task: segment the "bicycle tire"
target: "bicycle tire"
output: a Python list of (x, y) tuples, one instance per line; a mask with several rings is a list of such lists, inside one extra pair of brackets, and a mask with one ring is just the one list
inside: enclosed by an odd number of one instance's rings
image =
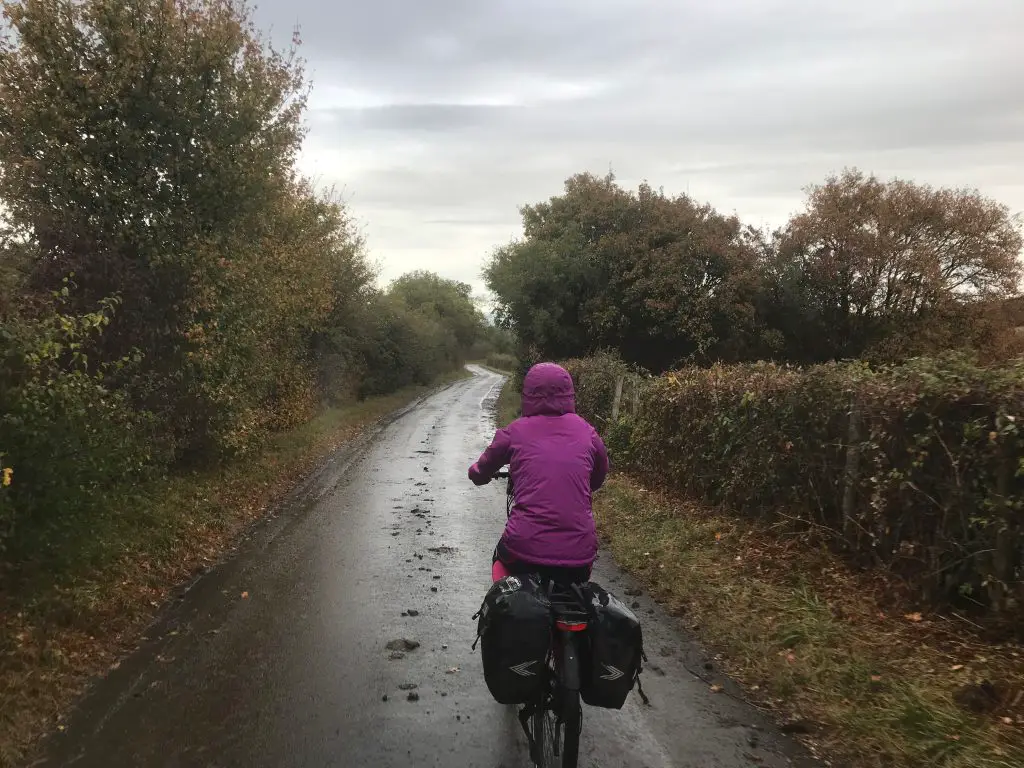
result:
[(582, 713), (579, 691), (572, 691), (563, 689), (562, 694), (563, 698), (561, 768), (577, 768), (579, 752), (579, 747), (582, 724)]
[(560, 768), (560, 756), (556, 756), (555, 741), (556, 736), (555, 723), (555, 714), (549, 709), (545, 707), (539, 707), (532, 716), (532, 732), (536, 753), (531, 755), (536, 768)]
[[(579, 692), (562, 689), (560, 697), (562, 704), (562, 712), (558, 713), (549, 708), (543, 707), (534, 712), (531, 726), (537, 754), (532, 756), (536, 768), (577, 768), (582, 715)], [(561, 728), (556, 728), (559, 713), (561, 715)]]

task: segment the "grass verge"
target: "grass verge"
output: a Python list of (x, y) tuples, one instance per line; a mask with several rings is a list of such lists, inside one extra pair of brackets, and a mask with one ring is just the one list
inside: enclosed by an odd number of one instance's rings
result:
[(744, 686), (754, 700), (772, 709), (818, 753), (858, 767), (1020, 768), (1024, 762), (1024, 650), (1018, 646), (985, 644), (974, 635), (966, 619), (882, 609), (880, 577), (853, 574), (827, 552), (812, 549), (802, 542), (646, 489), (626, 477), (616, 476), (595, 499), (595, 514), (603, 542), (619, 564), (646, 582), (653, 596), (686, 621), (708, 647), (719, 653), (721, 668)]
[[(167, 479), (148, 487), (127, 491), (110, 501), (109, 514), (80, 538), (91, 543), (88, 557), (73, 558), (57, 576), (41, 574), (14, 589), (0, 579), (0, 768), (16, 766), (40, 735), (61, 724), (62, 714), (94, 676), (107, 672), (135, 647), (139, 637), (171, 591), (218, 562), (246, 526), (259, 519), (316, 465), (317, 461), (430, 388), (415, 388), (343, 407), (329, 409), (301, 427), (273, 436), (259, 456), (212, 470)], [(460, 370), (449, 381), (469, 375)]]
[(510, 376), (504, 384), (495, 405), (495, 418), (497, 426), (504, 427), (520, 416), (521, 404), (521, 395)]

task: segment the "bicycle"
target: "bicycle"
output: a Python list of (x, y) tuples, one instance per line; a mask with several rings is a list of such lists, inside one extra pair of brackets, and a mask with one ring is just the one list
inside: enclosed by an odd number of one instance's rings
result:
[[(525, 704), (519, 712), (519, 720), (528, 739), (531, 759), (537, 768), (577, 768), (580, 738), (582, 730), (582, 706), (580, 696), (583, 669), (580, 656), (586, 647), (586, 632), (590, 621), (582, 584), (562, 584), (538, 574), (551, 606), (552, 620), (552, 645), (545, 670), (546, 679), (539, 700)], [(508, 471), (496, 473), (495, 477), (507, 479), (507, 515), (511, 513), (514, 497), (512, 479)]]

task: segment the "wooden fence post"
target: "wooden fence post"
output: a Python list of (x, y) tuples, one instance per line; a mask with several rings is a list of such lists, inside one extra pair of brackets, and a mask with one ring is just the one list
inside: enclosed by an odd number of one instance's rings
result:
[(624, 376), (621, 375), (616, 378), (614, 398), (612, 407), (611, 420), (615, 424), (618, 420), (621, 403), (622, 393), (624, 381)]
[(860, 448), (860, 422), (861, 418), (860, 407), (855, 398), (851, 399), (848, 433), (843, 496), (842, 503), (843, 525), (843, 535), (848, 547), (854, 548), (855, 525), (854, 508), (856, 497), (856, 485), (859, 468)]

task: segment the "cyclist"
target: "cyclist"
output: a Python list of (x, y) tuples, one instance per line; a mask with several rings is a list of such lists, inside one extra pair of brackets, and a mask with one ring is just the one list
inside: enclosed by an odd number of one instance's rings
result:
[(575, 394), (572, 378), (565, 369), (551, 362), (534, 365), (524, 378), (521, 417), (496, 433), (490, 445), (469, 469), (469, 477), (476, 486), (487, 484), (506, 463), (514, 480), (514, 502), (504, 531), (493, 554), (492, 579), (496, 581), (510, 574), (534, 572), (555, 580), (574, 583), (588, 581), (598, 545), (591, 505), (591, 494), (602, 486), (610, 466), (605, 445), (595, 429), (575, 412)]

